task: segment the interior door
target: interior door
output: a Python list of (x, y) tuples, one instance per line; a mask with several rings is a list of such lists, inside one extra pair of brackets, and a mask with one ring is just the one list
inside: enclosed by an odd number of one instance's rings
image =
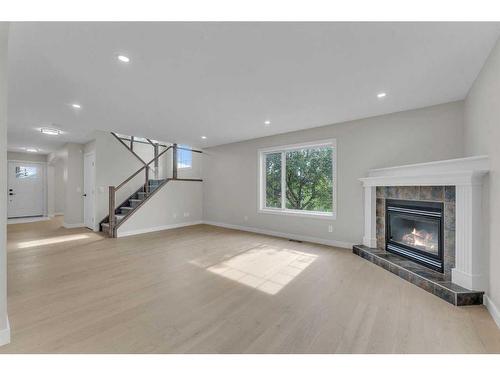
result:
[(8, 161), (8, 217), (12, 218), (42, 216), (44, 215), (45, 199), (45, 175), (44, 177), (45, 169), (43, 164), (15, 161)]
[(94, 198), (95, 190), (94, 192), (95, 178), (95, 153), (85, 154), (84, 159), (84, 190), (83, 194), (84, 200), (84, 220), (85, 226), (91, 229), (94, 229)]

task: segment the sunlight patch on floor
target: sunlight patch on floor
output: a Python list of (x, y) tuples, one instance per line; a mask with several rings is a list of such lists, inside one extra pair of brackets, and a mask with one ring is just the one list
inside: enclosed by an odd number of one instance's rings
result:
[(311, 254), (289, 249), (279, 249), (271, 247), (261, 247), (244, 252), (227, 260), (206, 268), (210, 272), (253, 288), (272, 295), (277, 293), (316, 260), (317, 255)]
[(91, 237), (87, 234), (77, 234), (71, 235), (61, 236), (37, 240), (22, 242), (18, 243), (17, 247), (21, 249), (54, 244), (85, 239)]

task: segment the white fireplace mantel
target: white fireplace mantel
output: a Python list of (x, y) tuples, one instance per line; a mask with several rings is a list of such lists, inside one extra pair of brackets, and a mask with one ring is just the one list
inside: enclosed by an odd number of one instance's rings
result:
[(455, 159), (369, 170), (368, 176), (360, 179), (364, 187), (365, 227), (363, 241), (364, 246), (376, 247), (376, 186), (456, 186), (456, 212), (455, 267), (452, 271), (452, 282), (465, 288), (473, 290), (485, 290), (486, 284), (485, 276), (486, 272), (486, 256), (481, 237), (481, 225), (482, 215), (481, 211), (482, 201), (481, 195), (483, 176), (489, 172), (489, 160), (487, 156), (477, 156), (465, 158)]

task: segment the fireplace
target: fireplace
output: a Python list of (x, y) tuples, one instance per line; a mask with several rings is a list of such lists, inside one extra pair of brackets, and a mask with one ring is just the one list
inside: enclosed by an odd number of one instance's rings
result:
[(439, 202), (396, 200), (386, 199), (386, 250), (393, 253), (403, 256), (437, 271), (443, 272), (443, 203)]

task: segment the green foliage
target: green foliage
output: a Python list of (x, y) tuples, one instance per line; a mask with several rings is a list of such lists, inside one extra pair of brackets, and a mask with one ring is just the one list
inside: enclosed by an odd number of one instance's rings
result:
[[(286, 187), (286, 209), (302, 210), (324, 212), (332, 212), (333, 195), (332, 191), (333, 187), (332, 172), (332, 157), (333, 151), (331, 147), (323, 147), (325, 148), (305, 149), (293, 151), (288, 151), (285, 153), (286, 161), (286, 169), (285, 173)], [(266, 207), (281, 208), (281, 152), (266, 155)]]
[(266, 157), (266, 207), (275, 208), (281, 208), (281, 153), (274, 153), (272, 154), (267, 154)]
[(328, 148), (308, 149), (286, 152), (286, 208), (291, 209), (313, 211), (328, 212), (332, 212), (332, 150), (329, 146)]

